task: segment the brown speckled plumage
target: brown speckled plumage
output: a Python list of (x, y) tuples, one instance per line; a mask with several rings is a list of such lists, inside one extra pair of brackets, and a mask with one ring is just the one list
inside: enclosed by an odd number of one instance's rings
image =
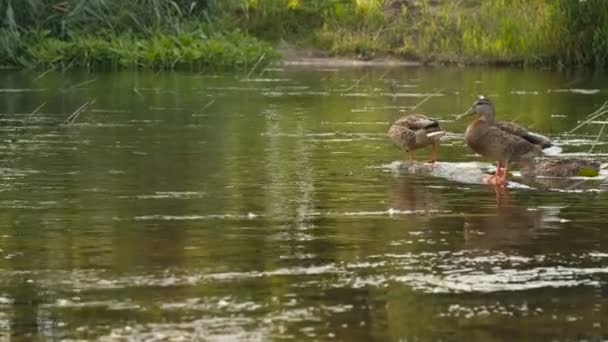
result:
[(535, 176), (562, 178), (579, 176), (584, 171), (591, 171), (598, 174), (600, 170), (600, 163), (592, 160), (587, 160), (578, 158), (564, 159), (554, 158), (556, 159), (546, 159), (539, 162), (534, 169), (535, 169)]
[(421, 148), (432, 145), (435, 149), (439, 141), (439, 135), (431, 136), (427, 136), (431, 133), (442, 132), (442, 131), (437, 121), (421, 114), (412, 114), (403, 117), (394, 122), (392, 126), (389, 129), (387, 134), (388, 136), (394, 144), (408, 152), (412, 152)]
[(493, 124), (480, 120), (475, 120), (467, 129), (465, 136), (465, 142), (475, 152), (489, 159), (496, 161), (500, 161), (505, 164), (509, 162), (533, 158), (537, 156), (541, 153), (541, 147), (538, 145), (527, 140), (521, 136), (502, 129), (500, 125)]
[[(475, 152), (487, 158), (498, 162), (497, 172), (495, 176), (498, 181), (497, 184), (502, 184), (506, 183), (509, 163), (521, 161), (525, 163), (531, 163), (533, 159), (541, 154), (542, 150), (554, 146), (549, 139), (541, 135), (531, 132), (516, 124), (509, 122), (504, 122), (496, 121), (494, 107), (491, 101), (486, 98), (480, 98), (464, 115), (477, 114), (478, 118), (469, 125), (465, 133), (465, 142)], [(501, 166), (505, 166), (505, 171), (502, 175)]]

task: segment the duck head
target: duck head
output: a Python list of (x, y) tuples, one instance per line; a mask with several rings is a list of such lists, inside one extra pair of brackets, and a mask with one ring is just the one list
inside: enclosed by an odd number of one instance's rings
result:
[(457, 120), (467, 116), (476, 115), (478, 116), (479, 120), (483, 120), (489, 123), (494, 122), (495, 118), (495, 112), (493, 104), (488, 98), (481, 96), (467, 111), (457, 117)]

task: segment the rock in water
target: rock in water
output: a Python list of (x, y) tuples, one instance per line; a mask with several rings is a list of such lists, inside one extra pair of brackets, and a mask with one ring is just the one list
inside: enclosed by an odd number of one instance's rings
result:
[[(397, 171), (406, 173), (424, 175), (441, 178), (451, 181), (467, 184), (487, 184), (490, 177), (490, 172), (493, 167), (491, 164), (474, 162), (464, 162), (456, 163), (444, 162), (428, 163), (408, 162), (401, 162), (397, 165), (394, 165)], [(526, 187), (525, 185), (513, 182), (509, 182), (509, 187)]]

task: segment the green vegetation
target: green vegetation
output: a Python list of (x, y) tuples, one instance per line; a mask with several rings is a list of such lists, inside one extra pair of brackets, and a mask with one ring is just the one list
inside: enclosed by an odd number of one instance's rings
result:
[(601, 0), (541, 0), (537, 1), (519, 0), (493, 0), (489, 1), (473, 0), (451, 1), (427, 0), (409, 1), (403, 0), (369, 1), (361, 0), (357, 4), (368, 4), (363, 8), (354, 8), (347, 14), (343, 11), (336, 11), (317, 34), (320, 45), (336, 54), (350, 53), (364, 56), (382, 53), (423, 60), (470, 63), (531, 63), (567, 65), (591, 65), (602, 68), (608, 66), (608, 2)]
[(284, 45), (364, 58), (385, 55), (428, 61), (472, 63), (535, 63), (555, 65), (590, 65), (600, 68), (608, 67), (608, 2), (601, 0), (487, 0), (215, 0), (64, 0), (0, 0), (0, 64), (47, 68), (51, 67), (120, 68), (128, 67), (214, 69), (248, 69), (261, 60), (267, 64), (278, 57), (272, 46)]
[(2, 62), (6, 64), (19, 64), (34, 67), (38, 66), (67, 68), (71, 66), (77, 66), (89, 69), (100, 68), (149, 67), (159, 69), (188, 68), (197, 70), (209, 68), (216, 69), (234, 69), (250, 67), (263, 57), (268, 57), (270, 61), (275, 55), (269, 44), (265, 44), (254, 38), (235, 31), (208, 35), (203, 31), (198, 31), (170, 34), (155, 31), (144, 37), (131, 34), (114, 35), (103, 33), (94, 35), (89, 33), (75, 33), (68, 40), (54, 37), (45, 32), (36, 32), (23, 35), (5, 35), (8, 48), (4, 48)]
[(236, 27), (220, 27), (217, 19), (210, 17), (208, 13), (221, 10), (215, 1), (113, 0), (66, 1), (46, 0), (34, 0), (22, 1), (0, 0), (0, 13), (4, 14), (0, 29), (0, 64), (49, 68), (68, 68), (73, 66), (88, 68), (123, 68), (146, 67), (158, 69), (186, 68), (197, 69), (247, 69), (259, 62), (270, 62), (278, 56), (269, 44), (242, 32)]

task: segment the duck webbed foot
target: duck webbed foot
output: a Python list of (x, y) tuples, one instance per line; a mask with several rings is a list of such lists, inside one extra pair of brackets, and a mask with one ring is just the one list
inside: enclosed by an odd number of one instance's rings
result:
[(485, 184), (502, 187), (506, 187), (507, 183), (507, 181), (504, 177), (495, 175), (486, 175), (483, 180)]

